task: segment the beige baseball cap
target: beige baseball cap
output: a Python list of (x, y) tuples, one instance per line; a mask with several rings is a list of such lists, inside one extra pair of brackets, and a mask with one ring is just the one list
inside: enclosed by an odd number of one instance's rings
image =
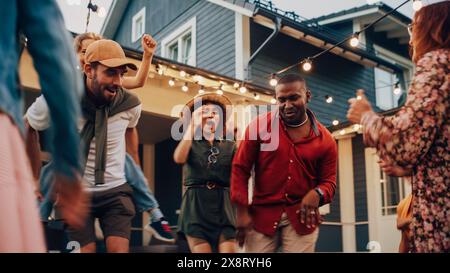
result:
[(133, 70), (137, 70), (137, 66), (131, 62), (127, 59), (123, 50), (121, 46), (115, 41), (106, 39), (102, 39), (94, 42), (88, 46), (86, 50), (85, 57), (85, 63), (91, 63), (98, 62), (101, 64), (111, 68), (119, 67), (125, 65)]

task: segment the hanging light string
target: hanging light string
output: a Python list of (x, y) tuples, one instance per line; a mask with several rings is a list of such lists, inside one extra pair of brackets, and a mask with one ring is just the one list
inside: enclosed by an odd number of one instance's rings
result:
[(90, 21), (91, 11), (97, 13), (97, 15), (101, 18), (105, 17), (106, 16), (106, 12), (105, 8), (92, 3), (92, 0), (89, 0), (88, 6), (87, 7), (88, 11), (86, 23), (86, 27), (85, 32), (88, 32), (88, 28)]
[(88, 32), (88, 27), (90, 22), (91, 8), (92, 4), (92, 0), (89, 0), (88, 9), (88, 11), (86, 23), (86, 27), (85, 32)]
[(278, 75), (300, 65), (303, 65), (303, 69), (307, 71), (311, 69), (312, 60), (316, 59), (324, 54), (329, 52), (335, 48), (343, 44), (352, 39), (357, 38), (360, 34), (379, 22), (396, 11), (407, 3), (411, 1), (412, 0), (406, 0), (398, 6), (390, 11), (381, 16), (376, 20), (359, 31), (358, 31), (354, 33), (350, 36), (342, 40), (336, 44), (310, 57), (305, 58), (301, 61), (289, 66), (274, 73), (271, 75)]

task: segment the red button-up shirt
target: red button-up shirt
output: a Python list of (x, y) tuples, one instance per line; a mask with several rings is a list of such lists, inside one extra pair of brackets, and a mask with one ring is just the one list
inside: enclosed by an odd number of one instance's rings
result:
[[(307, 228), (305, 224), (300, 223), (297, 212), (300, 207), (301, 199), (311, 190), (317, 187), (324, 192), (324, 204), (331, 202), (335, 192), (336, 184), (337, 156), (337, 145), (329, 131), (321, 124), (317, 120), (312, 112), (308, 109), (308, 115), (311, 121), (311, 130), (309, 136), (293, 142), (290, 138), (282, 121), (277, 112), (271, 112), (259, 116), (248, 126), (244, 138), (241, 142), (233, 161), (231, 183), (231, 197), (233, 202), (243, 206), (249, 206), (255, 230), (269, 236), (273, 236), (277, 229), (283, 212), (287, 213), (290, 222), (298, 234), (302, 235), (312, 233), (316, 228)], [(254, 165), (254, 178), (255, 180), (252, 201), (249, 205), (248, 192), (248, 181)], [(278, 147), (271, 151), (265, 151), (261, 148), (263, 144), (269, 143), (278, 137)], [(270, 132), (272, 123), (278, 128), (278, 135), (275, 130), (273, 135), (264, 131)], [(251, 130), (256, 128), (257, 135), (256, 140)]]

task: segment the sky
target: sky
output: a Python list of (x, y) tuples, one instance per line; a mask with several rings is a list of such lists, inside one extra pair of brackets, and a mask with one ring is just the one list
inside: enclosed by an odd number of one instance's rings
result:
[[(377, 2), (373, 0), (272, 0), (273, 3), (279, 8), (286, 11), (294, 11), (301, 16), (309, 19), (312, 18), (367, 4)], [(87, 6), (90, 0), (56, 0), (60, 6), (68, 29), (73, 32), (80, 33), (85, 32), (87, 13)], [(91, 14), (88, 31), (99, 32), (104, 21), (104, 18), (100, 18), (97, 14)], [(108, 10), (113, 0), (92, 0), (93, 3)], [(404, 14), (410, 17), (414, 14), (411, 5), (407, 4), (399, 10)], [(384, 0), (383, 2), (392, 7), (394, 7), (402, 3), (405, 0)], [(169, 0), (159, 0), (162, 1), (171, 1)]]

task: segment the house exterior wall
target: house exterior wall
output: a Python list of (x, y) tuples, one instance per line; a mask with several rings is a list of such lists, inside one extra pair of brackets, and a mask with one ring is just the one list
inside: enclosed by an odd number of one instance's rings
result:
[[(115, 40), (123, 45), (132, 49), (140, 49), (140, 42), (131, 43), (131, 18), (145, 5), (147, 11), (146, 20), (146, 33), (150, 33), (157, 41), (161, 41), (170, 34), (185, 23), (195, 17), (196, 19), (196, 67), (208, 70), (220, 74), (231, 77), (235, 77), (235, 12), (206, 1), (194, 1), (190, 0), (186, 1), (176, 0), (180, 5), (173, 4), (173, 1), (140, 1), (132, 1), (125, 14), (115, 36)], [(156, 55), (161, 56), (161, 43), (157, 50)]]

